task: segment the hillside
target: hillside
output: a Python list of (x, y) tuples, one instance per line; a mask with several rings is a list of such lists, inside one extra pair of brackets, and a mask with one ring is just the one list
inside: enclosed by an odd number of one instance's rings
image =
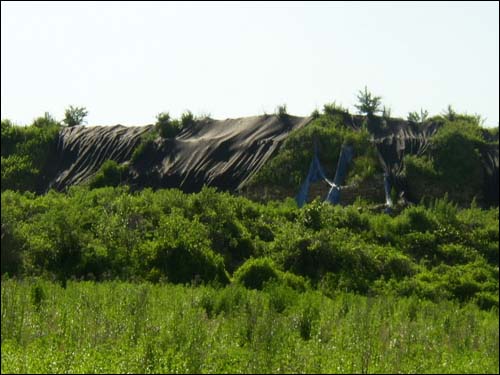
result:
[[(483, 129), (472, 116), (462, 115), (454, 119), (438, 116), (421, 123), (378, 117), (368, 118), (335, 111), (306, 118), (278, 115), (221, 121), (188, 118), (141, 127), (105, 126), (16, 126), (2, 120), (1, 262), (2, 286), (2, 372), (36, 373), (83, 372), (195, 373), (214, 372), (326, 372), (421, 372), (498, 372), (498, 290), (499, 286), (498, 129)], [(331, 181), (340, 182), (341, 204), (324, 203)], [(311, 190), (303, 207), (294, 199), (306, 184)], [(390, 194), (396, 210), (383, 205)], [(321, 165), (323, 176), (315, 178)]]
[[(440, 198), (446, 193), (456, 202), (467, 206), (474, 198), (484, 206), (498, 205), (498, 129), (481, 128), (473, 116), (460, 115), (453, 119), (437, 116), (420, 124), (399, 119), (357, 116), (340, 111), (331, 111), (314, 117), (298, 117), (287, 115), (268, 115), (218, 121), (208, 118), (189, 121), (174, 136), (161, 137), (157, 127), (150, 125), (139, 127), (112, 126), (38, 127), (32, 126), (24, 128), (11, 125), (8, 121), (2, 121), (2, 189), (28, 190), (42, 193), (52, 189), (62, 191), (73, 185), (101, 186), (127, 184), (136, 189), (148, 187), (159, 188), (179, 188), (186, 192), (197, 192), (205, 185), (227, 191), (244, 193), (248, 196), (261, 196), (262, 189), (275, 189), (274, 198), (294, 197), (306, 175), (316, 147), (319, 160), (328, 175), (334, 177), (342, 144), (353, 145), (354, 158), (347, 168), (347, 179), (344, 188), (351, 196), (383, 203), (384, 175), (388, 176), (394, 197), (403, 195), (407, 199), (416, 203), (423, 198)], [(363, 183), (373, 185), (376, 180), (379, 186), (373, 194), (364, 197)]]

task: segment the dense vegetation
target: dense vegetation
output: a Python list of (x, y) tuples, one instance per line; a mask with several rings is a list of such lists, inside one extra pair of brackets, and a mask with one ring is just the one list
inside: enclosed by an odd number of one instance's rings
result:
[[(480, 117), (456, 113), (450, 107), (448, 113), (429, 118), (423, 113), (421, 122), (410, 121), (407, 126), (414, 128), (421, 126), (435, 125), (439, 130), (430, 140), (430, 146), (424, 154), (416, 155), (409, 153), (404, 156), (402, 177), (407, 181), (408, 196), (416, 203), (423, 198), (436, 198), (448, 193), (451, 200), (467, 207), (475, 197), (483, 206), (498, 205), (495, 192), (484, 193), (486, 184), (484, 160), (487, 153), (498, 147), (498, 128), (482, 128)], [(354, 159), (349, 167), (346, 184), (355, 185), (383, 172), (376, 148), (372, 141), (373, 135), (396, 120), (370, 115), (353, 127), (353, 117), (341, 107), (334, 103), (325, 105), (322, 114), (316, 113), (312, 122), (306, 126), (291, 133), (280, 149), (251, 180), (249, 186), (269, 186), (283, 188), (287, 191), (296, 191), (306, 176), (316, 145), (319, 158), (329, 178), (333, 179), (342, 145), (351, 144), (354, 150)], [(58, 133), (61, 125), (46, 113), (27, 127), (14, 126), (9, 120), (2, 120), (1, 191), (8, 190), (44, 192), (57, 166), (57, 149)], [(154, 145), (156, 137), (172, 138), (185, 128), (200, 120), (187, 110), (180, 119), (171, 119), (168, 113), (160, 113), (152, 130), (144, 134), (142, 142), (135, 149), (131, 157), (131, 165), (140, 170), (154, 155), (156, 149)], [(114, 186), (128, 181), (128, 166), (107, 162), (90, 183), (91, 187)], [(286, 120), (286, 105), (277, 109), (277, 115)], [(411, 119), (418, 120), (419, 116), (412, 114)]]
[(43, 196), (7, 191), (2, 193), (2, 257), (1, 261), (2, 273), (23, 276), (41, 275), (64, 282), (69, 279), (170, 281), (176, 283), (189, 283), (193, 281), (223, 285), (233, 281), (252, 287), (261, 287), (264, 281), (275, 278), (300, 290), (310, 285), (328, 295), (340, 290), (372, 295), (394, 293), (401, 296), (414, 295), (431, 300), (452, 299), (463, 302), (474, 301), (478, 306), (487, 309), (498, 305), (498, 208), (483, 210), (475, 207), (460, 209), (445, 199), (436, 201), (430, 205), (409, 207), (396, 217), (371, 211), (364, 205), (342, 207), (314, 202), (299, 210), (293, 200), (265, 205), (206, 188), (197, 194), (185, 194), (177, 190), (149, 190), (130, 193), (126, 187), (93, 189), (74, 187), (66, 194), (51, 192)]
[[(431, 145), (424, 154), (419, 155), (408, 153), (404, 156), (403, 163), (404, 168), (401, 177), (405, 179), (409, 195), (415, 203), (426, 197), (430, 198), (443, 197), (446, 192), (451, 200), (465, 206), (475, 198), (486, 205), (498, 205), (498, 199), (484, 196), (485, 176), (483, 161), (483, 154), (494, 147), (498, 148), (498, 128), (482, 128), (480, 116), (455, 113), (450, 107), (448, 114), (436, 116), (427, 119), (424, 112), (420, 117), (426, 120), (419, 123), (412, 121), (407, 126), (415, 128), (434, 125), (439, 129), (429, 140)], [(359, 130), (349, 126), (351, 116), (345, 110), (334, 104), (324, 106), (323, 114), (316, 113), (315, 118), (309, 125), (290, 134), (279, 151), (252, 179), (250, 186), (268, 185), (297, 190), (307, 174), (313, 155), (315, 141), (317, 146), (319, 159), (329, 177), (333, 179), (342, 143), (354, 145), (354, 159), (349, 168), (346, 184), (351, 185), (383, 172), (375, 146), (371, 140), (374, 135), (386, 132), (391, 124), (399, 120), (375, 116), (371, 113), (361, 121)], [(413, 114), (411, 119), (417, 119), (417, 115)]]
[(237, 285), (219, 289), (208, 286), (190, 287), (167, 284), (108, 282), (68, 282), (66, 288), (43, 280), (3, 280), (1, 286), (1, 307), (2, 373), (498, 373), (499, 361), (498, 313), (481, 311), (474, 305), (460, 306), (453, 302), (443, 301), (436, 304), (414, 298), (375, 298), (339, 292), (332, 299), (312, 291), (299, 293), (289, 287), (274, 283), (267, 284), (263, 291), (249, 290)]
[(494, 146), (498, 147), (498, 128), (485, 129), (481, 127), (477, 116), (456, 115), (450, 118), (441, 116), (428, 120), (438, 122), (440, 127), (436, 134), (432, 139), (432, 145), (423, 156), (407, 155), (405, 159), (405, 174), (410, 182), (409, 186), (413, 196), (419, 199), (425, 196), (441, 196), (445, 193), (449, 194), (450, 199), (463, 204), (471, 201), (474, 197), (482, 199), (482, 187), (484, 183), (484, 167), (481, 160), (481, 154), (489, 147)]
[(47, 116), (35, 120), (33, 125), (25, 127), (16, 126), (8, 120), (2, 120), (1, 125), (1, 190), (3, 191), (8, 189), (22, 191), (39, 191), (41, 187), (47, 184), (46, 176), (50, 175), (50, 168), (53, 167), (55, 153), (57, 145), (58, 135), (60, 127), (56, 122), (52, 120)]
[(323, 114), (318, 117), (305, 127), (291, 133), (280, 150), (252, 179), (251, 185), (260, 185), (277, 186), (288, 188), (297, 189), (307, 174), (314, 153), (315, 143), (318, 151), (318, 156), (329, 178), (333, 180), (341, 148), (344, 143), (352, 145), (356, 156), (349, 172), (347, 183), (354, 183), (371, 176), (375, 173), (381, 171), (375, 147), (371, 144), (369, 132), (365, 129), (357, 131), (345, 126), (345, 115), (334, 107), (326, 105)]
[[(19, 127), (2, 120), (1, 180), (2, 372), (386, 372), (485, 372), (498, 373), (499, 208), (478, 208), (484, 183), (484, 151), (498, 146), (498, 129), (483, 129), (477, 116), (460, 115), (452, 111), (429, 119), (424, 111), (412, 114), (411, 128), (435, 124), (438, 128), (425, 154), (405, 156), (403, 174), (411, 194), (422, 201), (393, 215), (383, 214), (361, 199), (349, 207), (334, 206), (315, 200), (299, 210), (292, 199), (259, 203), (210, 188), (189, 195), (175, 189), (133, 191), (126, 185), (130, 166), (107, 160), (86, 186), (74, 187), (63, 193), (52, 191), (40, 196), (55, 170), (60, 126), (49, 114), (34, 120), (31, 126)], [(290, 134), (280, 150), (253, 178), (252, 184), (297, 189), (307, 173), (316, 144), (322, 165), (332, 179), (342, 144), (352, 144), (355, 153), (346, 184), (355, 184), (382, 172), (372, 137), (375, 133), (387, 130), (389, 116), (376, 117), (378, 97), (365, 97), (372, 110), (356, 131), (346, 111), (335, 104), (325, 105), (323, 114), (315, 113), (313, 123)], [(178, 121), (163, 112), (131, 156), (131, 164), (137, 169), (152, 155), (157, 137), (172, 138), (196, 120), (188, 111)], [(283, 105), (276, 112), (284, 122), (289, 117)]]

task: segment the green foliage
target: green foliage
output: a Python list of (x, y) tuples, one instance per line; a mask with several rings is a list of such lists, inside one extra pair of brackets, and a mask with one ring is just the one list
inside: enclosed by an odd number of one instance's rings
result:
[(325, 104), (323, 107), (323, 113), (328, 116), (332, 116), (340, 114), (348, 113), (348, 110), (340, 104), (338, 104), (334, 101), (335, 102)]
[(405, 174), (409, 182), (410, 195), (417, 201), (425, 197), (442, 197), (446, 192), (450, 199), (463, 205), (470, 203), (475, 197), (482, 201), (482, 192), (484, 181), (484, 168), (481, 159), (481, 150), (491, 144), (486, 138), (482, 129), (474, 116), (462, 115), (454, 112), (443, 119), (443, 124), (431, 139), (432, 145), (424, 155), (406, 155), (404, 159)]
[(1, 239), (1, 246), (0, 250), (1, 254), (0, 266), (2, 275), (6, 274), (15, 275), (19, 273), (22, 264), (21, 249), (22, 244), (19, 238), (18, 229), (12, 226), (11, 224), (4, 221), (4, 215), (2, 210)]
[(46, 293), (42, 284), (38, 283), (36, 283), (31, 286), (30, 294), (30, 298), (32, 303), (35, 308), (36, 311), (39, 312), (41, 308), (42, 304), (46, 299), (47, 298)]
[(318, 119), (320, 117), (320, 113), (318, 109), (316, 109), (311, 113), (311, 117), (314, 119)]
[(155, 129), (158, 134), (163, 138), (174, 138), (180, 131), (182, 127), (182, 123), (178, 120), (174, 120), (170, 118), (169, 112), (163, 112), (156, 115), (157, 121), (155, 124)]
[(117, 186), (121, 184), (125, 180), (128, 167), (124, 165), (120, 165), (112, 160), (106, 160), (102, 165), (98, 172), (94, 176), (90, 182), (89, 185), (90, 188), (96, 188), (108, 186)]
[(2, 120), (1, 137), (1, 168), (2, 172), (1, 181), (1, 187), (2, 191), (9, 189), (23, 191), (37, 191), (51, 172), (51, 163), (54, 159), (59, 131), (59, 126), (55, 123), (46, 122), (43, 126), (35, 126), (35, 125), (23, 127), (14, 125), (8, 120)]
[[(66, 194), (51, 192), (43, 196), (9, 191), (2, 192), (2, 273), (21, 277), (38, 276), (51, 277), (64, 283), (73, 278), (96, 280), (116, 279), (199, 284), (203, 283), (226, 284), (231, 274), (234, 282), (250, 288), (263, 288), (266, 282), (272, 281), (300, 292), (315, 288), (332, 297), (342, 290), (363, 294), (379, 294), (392, 293), (434, 299), (441, 298), (474, 301), (488, 307), (488, 295), (498, 290), (498, 208), (485, 211), (473, 206), (464, 210), (447, 198), (408, 208), (395, 216), (371, 212), (363, 206), (334, 206), (316, 201), (299, 210), (294, 204), (276, 202), (265, 205), (206, 188), (196, 194), (184, 194), (178, 190), (144, 190), (133, 193), (125, 186), (93, 189), (72, 187)], [(461, 267), (459, 279), (453, 272), (453, 267)]]
[(375, 96), (370, 92), (368, 91), (366, 85), (363, 92), (360, 90), (357, 96), (358, 102), (355, 106), (361, 114), (365, 114), (369, 116), (372, 116), (380, 111), (381, 101), (381, 97)]
[(71, 106), (65, 110), (65, 118), (63, 119), (63, 123), (67, 125), (66, 126), (70, 127), (75, 126), (82, 125), (83, 123), (84, 118), (88, 115), (88, 110), (84, 107), (75, 107)]
[(191, 111), (187, 110), (189, 111), (184, 112), (181, 117), (181, 122), (182, 128), (193, 126), (195, 122), (195, 120), (194, 116)]
[(495, 127), (489, 128), (483, 130), (484, 133), (485, 131), (487, 135), (486, 136), (487, 140), (491, 140), (494, 143), (498, 144), (499, 142), (499, 126)]
[[(159, 274), (165, 276), (167, 280), (176, 283), (186, 283), (195, 280), (206, 282), (213, 281), (226, 284), (229, 280), (225, 270), (222, 257), (211, 250), (206, 228), (201, 224), (195, 221), (190, 221), (179, 215), (170, 215), (160, 221), (158, 230), (161, 235), (156, 240), (144, 242), (138, 249), (135, 255), (137, 263), (141, 264), (144, 262), (144, 269), (158, 270)], [(154, 279), (158, 274), (158, 272), (149, 273), (149, 277)]]
[(157, 134), (154, 130), (143, 135), (139, 144), (134, 150), (131, 156), (131, 163), (135, 165), (140, 162), (146, 160), (150, 155), (154, 154), (155, 148), (155, 141)]
[(480, 153), (477, 148), (477, 143), (479, 141), (479, 133), (473, 128), (465, 123), (456, 123), (456, 124), (445, 126), (433, 137), (433, 147), (434, 165), (441, 177), (441, 183), (445, 186), (446, 190), (453, 200), (470, 202), (474, 196), (480, 192), (483, 179), (483, 170)]
[[(233, 285), (218, 289), (208, 286), (195, 287), (164, 284), (109, 282), (68, 282), (65, 290), (56, 284), (40, 280), (3, 280), (1, 284), (2, 330), (2, 373), (344, 373), (498, 373), (498, 310), (482, 310), (471, 304), (461, 305), (448, 301), (430, 302), (414, 297), (366, 297), (343, 293), (328, 298), (316, 292), (297, 293), (281, 284), (267, 284), (263, 291), (250, 290)], [(496, 297), (483, 292), (477, 296), (486, 306)], [(43, 291), (43, 297), (32, 299), (34, 291)]]
[[(324, 115), (313, 121), (307, 126), (292, 132), (276, 155), (264, 165), (249, 183), (250, 186), (263, 185), (277, 186), (289, 189), (297, 189), (307, 174), (313, 155), (314, 143), (317, 142), (320, 161), (327, 175), (333, 175), (336, 168), (341, 148), (343, 143), (349, 144), (353, 146), (356, 157), (367, 156), (367, 162), (373, 170), (380, 170), (380, 165), (376, 158), (375, 150), (369, 139), (369, 133), (365, 131), (354, 131), (345, 127), (342, 114), (335, 115)], [(357, 169), (358, 176), (371, 175), (371, 171), (365, 174)]]
[(315, 230), (320, 230), (322, 226), (321, 219), (321, 210), (323, 203), (319, 199), (315, 199), (312, 203), (307, 205), (301, 212), (303, 225), (308, 228)]
[(429, 114), (427, 110), (424, 110), (421, 108), (419, 113), (415, 111), (409, 113), (407, 118), (408, 120), (409, 121), (414, 122), (420, 124), (424, 123), (428, 118)]
[(59, 124), (55, 119), (54, 117), (49, 114), (51, 113), (45, 112), (44, 116), (43, 117), (39, 117), (34, 120), (32, 126), (42, 128), (59, 126)]
[(255, 289), (262, 289), (265, 283), (273, 279), (278, 279), (279, 276), (278, 271), (272, 260), (268, 258), (259, 258), (255, 259), (248, 259), (234, 274), (234, 280), (248, 288)]
[(23, 155), (11, 155), (7, 157), (1, 157), (1, 190), (3, 191), (7, 189), (22, 191), (26, 189), (26, 187), (33, 187), (36, 183), (36, 178), (39, 174), (39, 170), (34, 167), (29, 156)]

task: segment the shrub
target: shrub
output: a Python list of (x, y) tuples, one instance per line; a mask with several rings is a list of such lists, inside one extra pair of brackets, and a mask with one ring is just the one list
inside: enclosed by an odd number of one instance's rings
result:
[(59, 123), (55, 120), (56, 119), (47, 112), (46, 111), (43, 117), (39, 117), (34, 120), (32, 125), (36, 127), (41, 128), (59, 126)]
[(439, 183), (442, 184), (452, 199), (464, 203), (470, 203), (475, 195), (480, 192), (483, 181), (483, 167), (481, 161), (481, 157), (476, 145), (479, 138), (479, 135), (467, 125), (463, 124), (463, 129), (460, 129), (460, 124), (450, 125), (441, 128), (433, 138), (432, 153), (434, 157), (434, 164), (437, 171), (439, 171), (440, 177)]
[(128, 170), (127, 166), (123, 166), (112, 160), (106, 160), (102, 165), (98, 172), (94, 176), (90, 182), (89, 185), (90, 188), (97, 188), (107, 186), (116, 186), (121, 185), (125, 178)]
[(168, 112), (163, 112), (157, 115), (157, 121), (155, 125), (155, 129), (162, 138), (172, 138), (176, 136), (180, 131), (183, 125), (177, 120), (172, 120)]
[(289, 286), (288, 286), (280, 282), (272, 281), (265, 283), (264, 291), (269, 295), (269, 304), (272, 309), (278, 313), (282, 313), (285, 309), (293, 305), (297, 299), (298, 295), (296, 291)]
[(410, 207), (404, 210), (399, 220), (406, 221), (407, 222), (412, 231), (426, 232), (431, 231), (437, 229), (438, 223), (431, 211), (424, 208), (420, 206), (413, 206), (415, 207)]
[(145, 159), (154, 154), (155, 150), (155, 144), (156, 132), (149, 132), (144, 135), (141, 139), (139, 143), (134, 150), (131, 156), (131, 161), (133, 165), (137, 165), (141, 161), (145, 161)]
[(181, 117), (181, 122), (182, 128), (185, 128), (191, 126), (195, 124), (195, 120), (194, 116), (191, 111), (187, 111), (183, 113)]
[(316, 109), (311, 113), (310, 117), (311, 116), (313, 120), (316, 119), (318, 119), (320, 117), (320, 113), (318, 109)]
[(325, 104), (323, 107), (323, 113), (328, 116), (332, 116), (340, 114), (348, 113), (348, 110), (344, 107), (342, 105), (338, 104), (334, 101), (335, 102)]
[(218, 282), (225, 285), (229, 280), (224, 265), (222, 257), (211, 250), (206, 229), (202, 224), (196, 221), (191, 221), (177, 214), (173, 214), (161, 220), (158, 229), (159, 239), (145, 242), (141, 245), (141, 251), (137, 254), (139, 263), (143, 263), (142, 256), (146, 259), (145, 269), (156, 268), (170, 281), (176, 283), (188, 283), (197, 279), (204, 282)]
[(402, 250), (417, 260), (423, 258), (432, 258), (436, 254), (437, 246), (437, 242), (436, 237), (433, 233), (425, 232), (426, 233), (418, 232), (413, 232), (405, 235), (400, 238), (399, 242)]
[(233, 276), (233, 278), (236, 282), (241, 284), (248, 288), (255, 289), (262, 289), (265, 283), (270, 280), (279, 278), (279, 274), (274, 263), (271, 259), (265, 257), (256, 259), (252, 258), (246, 261), (241, 267), (237, 269)]
[(36, 183), (36, 178), (40, 171), (34, 167), (29, 157), (25, 155), (12, 155), (7, 157), (1, 157), (1, 191), (8, 190), (6, 189), (21, 191), (32, 190)]
[(292, 273), (290, 272), (282, 272), (281, 274), (280, 272), (280, 277), (283, 284), (291, 288), (296, 291), (301, 292), (305, 292), (308, 288), (309, 290), (309, 284), (307, 280), (303, 277)]
[(2, 166), (2, 190), (11, 189), (22, 191), (39, 191), (44, 184), (46, 183), (52, 172), (59, 132), (59, 126), (48, 125), (43, 127), (31, 126), (22, 127), (13, 125), (9, 120), (2, 120), (1, 146)]
[(315, 199), (312, 203), (308, 204), (301, 212), (302, 216), (302, 221), (305, 227), (315, 230), (320, 230), (322, 226), (321, 219), (321, 211), (324, 203), (319, 200), (320, 199)]

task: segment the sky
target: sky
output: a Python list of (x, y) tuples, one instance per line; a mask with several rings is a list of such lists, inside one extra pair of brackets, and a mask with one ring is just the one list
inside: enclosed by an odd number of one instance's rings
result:
[(48, 111), (58, 120), (63, 120), (65, 109), (71, 105), (87, 107), (89, 125), (141, 125), (153, 123), (158, 112), (169, 112), (172, 117), (179, 117), (185, 110), (219, 119), (232, 118), (273, 113), (278, 105), (286, 104), (289, 114), (305, 116), (333, 101), (355, 113), (358, 92), (366, 86), (371, 93), (382, 97), (382, 103), (391, 109), (392, 116), (406, 118), (410, 111), (428, 110), (431, 115), (442, 113), (449, 104), (460, 113), (479, 114), (486, 119), (485, 126), (499, 126), (499, 2), (358, 2), (354, 3), (334, 2), (260, 2), (252, 3), (230, 2), (16, 2), (1, 1), (1, 119), (7, 118), (18, 124), (28, 124)]

